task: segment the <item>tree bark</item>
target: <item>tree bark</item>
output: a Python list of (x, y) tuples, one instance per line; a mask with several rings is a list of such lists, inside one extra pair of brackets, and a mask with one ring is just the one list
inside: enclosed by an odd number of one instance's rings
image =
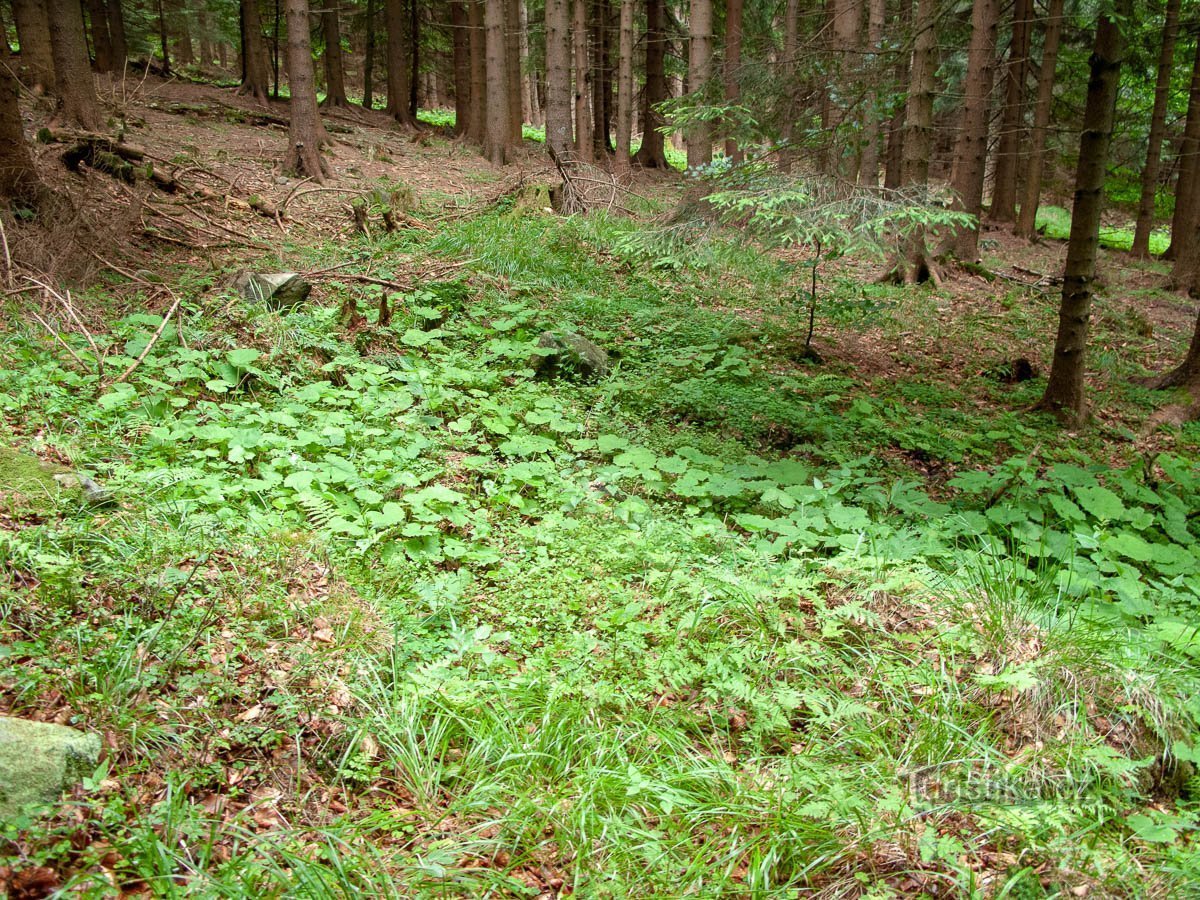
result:
[[(905, 111), (902, 105), (898, 106), (888, 126), (884, 182), (885, 189), (895, 190), (902, 184)], [(898, 31), (903, 34), (908, 32), (912, 17), (912, 0), (899, 0)], [(898, 54), (894, 75), (894, 84), (899, 85), (907, 84), (909, 80), (909, 56), (905, 54)]]
[(164, 75), (169, 75), (171, 71), (171, 64), (166, 14), (164, 0), (157, 0), (157, 18), (159, 45), (163, 71)]
[(546, 45), (546, 101), (545, 110), (547, 143), (563, 161), (567, 159), (572, 137), (570, 75), (570, 19), (569, 0), (546, 0), (545, 23)]
[(38, 92), (54, 93), (56, 86), (47, 7), (43, 0), (13, 0), (14, 17), (21, 49), (20, 63), (27, 75), (30, 88)]
[(467, 0), (467, 6), (470, 23), (469, 41), (471, 68), (470, 122), (467, 134), (472, 141), (482, 147), (486, 139), (486, 111), (488, 92), (486, 57), (486, 35), (484, 25), (484, 0)]
[(505, 28), (504, 57), (507, 92), (507, 106), (509, 118), (509, 147), (519, 147), (523, 139), (522, 92), (522, 60), (519, 27), (519, 17), (522, 0), (505, 0), (504, 13)]
[(199, 34), (199, 40), (200, 64), (205, 67), (210, 66), (214, 57), (213, 47), (206, 8), (202, 5), (197, 8), (197, 27)]
[(975, 216), (978, 223), (973, 227), (961, 229), (946, 241), (945, 248), (963, 261), (975, 262), (978, 256), (978, 243), (986, 162), (990, 99), (994, 82), (996, 59), (996, 40), (1000, 5), (999, 0), (977, 0), (972, 7), (972, 32), (969, 46), (961, 129), (956, 144), (951, 179), (957, 198), (955, 208)]
[(526, 0), (517, 0), (519, 20), (519, 27), (518, 31), (521, 84), (521, 107), (523, 119), (533, 125), (537, 124), (535, 111), (536, 107), (536, 90), (534, 86), (534, 77), (530, 57), (528, 12)]
[(642, 141), (634, 160), (644, 168), (667, 168), (665, 153), (664, 137), (657, 129), (664, 124), (661, 115), (655, 107), (668, 97), (665, 69), (666, 38), (666, 13), (665, 0), (646, 0), (645, 69), (646, 80), (641, 110)]
[(608, 0), (592, 0), (591, 42), (592, 64), (592, 129), (594, 158), (606, 165), (609, 147), (608, 130), (611, 101), (611, 71), (607, 59), (608, 47), (606, 21), (608, 10)]
[(407, 49), (405, 0), (385, 0), (385, 13), (387, 33), (387, 80), (388, 86), (386, 112), (398, 123), (406, 127), (415, 127), (416, 121), (410, 110), (410, 71), (406, 54)]
[(262, 28), (257, 0), (240, 0), (241, 32), (241, 41), (243, 65), (243, 80), (236, 93), (248, 96), (261, 105), (267, 105), (269, 101), (269, 78), (267, 54), (262, 33)]
[(882, 48), (883, 31), (886, 12), (886, 0), (868, 0), (867, 48), (864, 69), (868, 85), (865, 97), (862, 125), (862, 148), (859, 169), (859, 183), (865, 187), (877, 188), (879, 184), (880, 156), (879, 147), (880, 118), (879, 97), (876, 85), (882, 73), (878, 68), (879, 54)]
[(415, 125), (418, 109), (418, 87), (420, 83), (420, 67), (421, 49), (419, 7), (418, 0), (409, 0), (409, 60), (410, 64), (409, 75), (408, 111)]
[[(862, 42), (862, 20), (863, 0), (832, 0), (829, 6), (832, 21), (829, 33), (834, 67), (833, 83), (837, 84), (842, 94), (851, 97), (859, 95), (861, 84), (857, 52)], [(857, 154), (843, 154), (840, 148), (853, 146), (857, 143), (852, 139), (840, 139), (836, 133), (854, 114), (827, 90), (823, 96), (827, 111), (827, 127), (831, 143), (826, 149), (827, 168), (832, 173), (839, 173), (852, 182), (857, 178)]]
[(1163, 258), (1177, 259), (1187, 254), (1194, 230), (1193, 225), (1196, 220), (1197, 187), (1200, 183), (1200, 40), (1197, 39), (1188, 106), (1183, 138), (1178, 159), (1179, 174), (1176, 183), (1175, 206), (1171, 228), (1172, 241)]
[[(367, 110), (373, 109), (374, 76), (376, 41), (376, 0), (366, 0), (364, 27), (363, 89), (362, 106)], [(461, 3), (456, 4), (461, 8)]]
[[(740, 98), (740, 76), (743, 30), (744, 0), (727, 0), (726, 11), (726, 26), (725, 55), (723, 69), (723, 79), (724, 97), (727, 104), (736, 104)], [(744, 155), (736, 140), (727, 137), (725, 144), (725, 154), (735, 163), (741, 162)]]
[(1046, 389), (1036, 408), (1055, 413), (1065, 424), (1079, 424), (1085, 418), (1084, 368), (1091, 304), (1093, 295), (1104, 184), (1125, 42), (1121, 27), (1130, 15), (1133, 0), (1117, 0), (1113, 13), (1100, 16), (1096, 31), (1078, 160), (1070, 237), (1068, 247), (1054, 356)]
[(634, 11), (634, 0), (622, 0), (620, 9), (619, 46), (618, 106), (617, 113), (615, 159), (615, 171), (622, 176), (628, 175), (631, 167), (631, 145), (633, 110), (633, 69), (634, 35), (633, 27)]
[[(936, 70), (938, 0), (918, 0), (917, 7), (913, 49), (905, 114), (906, 120), (903, 148), (902, 186), (916, 197), (922, 197), (927, 191), (933, 132), (933, 106)], [(883, 280), (912, 284), (938, 279), (937, 267), (929, 257), (924, 231), (917, 228), (909, 238), (902, 254)]]
[(113, 67), (113, 57), (108, 24), (108, 15), (105, 6), (105, 0), (86, 0), (89, 30), (93, 55), (93, 64), (95, 71), (102, 73), (112, 72)]
[(25, 139), (19, 105), (19, 84), (14, 74), (16, 62), (5, 43), (0, 48), (0, 199), (37, 203), (45, 189), (35, 169), (29, 147)]
[[(713, 13), (712, 0), (690, 0), (688, 80), (689, 91), (700, 98), (712, 74)], [(712, 161), (712, 148), (711, 129), (709, 123), (697, 121), (690, 126), (686, 139), (687, 147), (687, 164), (689, 169), (705, 166)]]
[(1012, 33), (1005, 73), (1005, 95), (999, 139), (995, 157), (994, 189), (988, 218), (992, 221), (1010, 223), (1015, 222), (1020, 152), (1020, 140), (1023, 121), (1025, 76), (1027, 70), (1032, 32), (1033, 0), (1015, 0), (1012, 24)]
[(463, 0), (451, 0), (450, 7), (451, 18), (455, 108), (455, 134), (460, 136), (467, 133), (471, 114), (471, 61), (470, 54), (467, 10)]
[(47, 0), (51, 43), (58, 98), (57, 116), (85, 130), (96, 131), (101, 128), (103, 120), (88, 59), (80, 0)]
[(1038, 87), (1029, 152), (1027, 156), (1025, 183), (1014, 232), (1017, 236), (1032, 240), (1036, 232), (1036, 217), (1040, 199), (1042, 176), (1045, 159), (1045, 148), (1052, 108), (1058, 48), (1062, 29), (1064, 0), (1051, 0), (1044, 29), (1043, 53), (1040, 65)]
[(173, 6), (174, 10), (173, 20), (175, 24), (177, 58), (182, 65), (193, 65), (195, 61), (190, 19), (184, 0), (174, 0)]
[(784, 16), (784, 35), (781, 55), (777, 65), (777, 75), (784, 91), (783, 101), (784, 105), (783, 120), (781, 127), (781, 137), (784, 149), (780, 157), (780, 165), (785, 171), (790, 169), (797, 150), (792, 146), (796, 121), (799, 113), (799, 93), (797, 79), (799, 68), (797, 59), (799, 43), (799, 0), (786, 0)]
[(1131, 252), (1134, 257), (1147, 259), (1150, 255), (1149, 241), (1155, 218), (1155, 202), (1161, 165), (1161, 150), (1165, 128), (1176, 39), (1179, 21), (1180, 0), (1167, 0), (1162, 41), (1156, 81), (1155, 94), (1146, 160), (1143, 168), (1139, 206)]
[(314, 71), (309, 38), (310, 26), (308, 0), (286, 0), (287, 45), (291, 118), (289, 130), (289, 149), (283, 168), (321, 184), (330, 173), (329, 167), (319, 149), (329, 141), (320, 117), (316, 97)]
[(578, 160), (590, 163), (594, 160), (593, 151), (592, 120), (589, 102), (592, 92), (592, 82), (591, 67), (588, 49), (587, 0), (574, 0), (573, 21), (573, 48), (575, 83), (575, 152)]
[(326, 0), (330, 4), (320, 14), (325, 47), (323, 57), (326, 85), (326, 96), (321, 105), (339, 108), (349, 108), (350, 104), (346, 96), (340, 26), (337, 7), (334, 0)]
[(484, 154), (493, 165), (506, 165), (511, 135), (510, 128), (507, 53), (505, 12), (507, 0), (485, 0), (485, 46), (488, 93)]

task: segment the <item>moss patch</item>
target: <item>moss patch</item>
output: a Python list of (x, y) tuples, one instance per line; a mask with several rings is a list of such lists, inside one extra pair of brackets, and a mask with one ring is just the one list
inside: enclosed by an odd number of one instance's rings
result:
[(16, 495), (30, 502), (47, 499), (61, 492), (61, 486), (55, 481), (54, 476), (70, 471), (63, 467), (44, 462), (33, 456), (5, 447), (0, 447), (0, 495)]

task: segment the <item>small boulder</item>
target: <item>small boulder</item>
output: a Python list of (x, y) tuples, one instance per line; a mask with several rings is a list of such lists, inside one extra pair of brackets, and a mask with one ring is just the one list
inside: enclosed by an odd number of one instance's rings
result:
[(252, 302), (263, 302), (271, 309), (277, 311), (288, 311), (304, 303), (311, 293), (312, 285), (297, 273), (271, 273), (263, 274), (242, 270), (235, 275), (232, 281), (233, 287), (239, 291), (244, 298)]
[(544, 331), (540, 336), (530, 364), (539, 375), (549, 377), (561, 376), (590, 380), (602, 377), (609, 372), (609, 354), (602, 348), (570, 330)]
[(36, 722), (0, 715), (0, 819), (8, 819), (29, 803), (54, 802), (68, 789), (95, 770), (101, 749), (99, 736), (56, 724)]
[(106, 506), (114, 501), (111, 492), (102, 487), (90, 477), (74, 472), (55, 474), (52, 479), (64, 490), (78, 491), (86, 504), (90, 506)]

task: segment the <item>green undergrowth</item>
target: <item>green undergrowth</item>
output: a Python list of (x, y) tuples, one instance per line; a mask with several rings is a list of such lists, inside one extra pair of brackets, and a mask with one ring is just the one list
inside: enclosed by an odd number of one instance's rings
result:
[[(1071, 213), (1062, 207), (1052, 206), (1042, 206), (1038, 208), (1036, 220), (1038, 231), (1051, 239), (1065, 241), (1070, 237)], [(1135, 233), (1131, 227), (1117, 227), (1102, 225), (1099, 234), (1100, 245), (1110, 249), (1130, 251)], [(1170, 246), (1170, 233), (1168, 229), (1160, 229), (1150, 232), (1149, 247), (1152, 255), (1161, 256)]]
[[(1098, 463), (1097, 437), (1071, 444), (1045, 420), (1018, 411), (1023, 391), (983, 403), (984, 377), (959, 385), (910, 377), (863, 381), (851, 367), (796, 362), (801, 315), (786, 269), (716, 241), (696, 263), (663, 268), (613, 250), (631, 223), (601, 216), (564, 220), (502, 208), (421, 234), (305, 251), (296, 268), (322, 269), (360, 253), (375, 278), (413, 257), (473, 261), (451, 276), (391, 297), (391, 324), (377, 324), (377, 289), (327, 280), (309, 305), (284, 316), (213, 292), (191, 300), (128, 381), (99, 393), (93, 368), (73, 368), (42, 333), (14, 324), (6, 335), (0, 393), (8, 443), (86, 463), (121, 500), (107, 513), (66, 506), (40, 517), (0, 518), (0, 683), (7, 708), (22, 714), (47, 709), (110, 736), (107, 767), (79, 790), (73, 811), (5, 824), (5, 865), (49, 867), (66, 889), (214, 895), (533, 896), (762, 896), (799, 889), (868, 896), (1170, 895), (1195, 881), (1199, 570), (1194, 546), (1200, 474), (1186, 449)], [(536, 379), (529, 360), (540, 331), (567, 326), (609, 350), (611, 371), (596, 383)], [(828, 334), (897, 315), (902, 302), (933, 307), (935, 295), (848, 291), (819, 321)], [(138, 357), (160, 320), (138, 311), (96, 336), (112, 375)], [(338, 323), (351, 293), (367, 321), (348, 330)]]

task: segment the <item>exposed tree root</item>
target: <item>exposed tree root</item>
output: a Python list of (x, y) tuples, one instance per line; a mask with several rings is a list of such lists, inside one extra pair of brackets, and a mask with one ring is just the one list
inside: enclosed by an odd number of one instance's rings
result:
[(904, 285), (914, 285), (930, 282), (937, 288), (941, 289), (943, 281), (940, 266), (928, 253), (921, 252), (909, 255), (906, 259), (893, 258), (887, 269), (876, 278), (876, 283)]

